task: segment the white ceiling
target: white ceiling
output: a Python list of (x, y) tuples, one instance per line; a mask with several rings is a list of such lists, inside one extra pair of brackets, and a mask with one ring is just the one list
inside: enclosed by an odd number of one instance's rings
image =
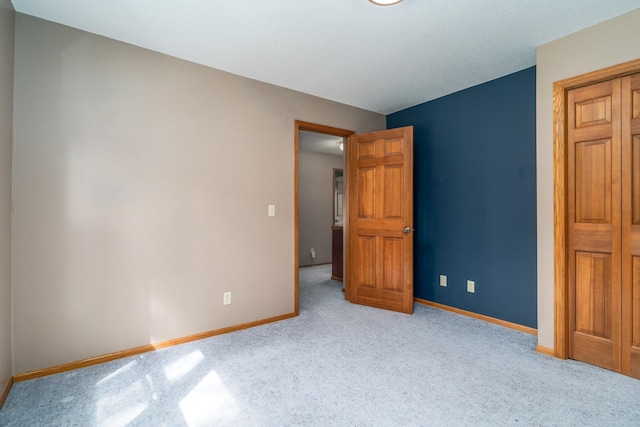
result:
[(395, 6), (376, 6), (364, 0), (35, 0), (13, 0), (14, 9), (20, 12), (240, 75), (381, 113), (388, 114), (534, 65), (537, 46), (640, 7), (640, 0), (406, 0)]

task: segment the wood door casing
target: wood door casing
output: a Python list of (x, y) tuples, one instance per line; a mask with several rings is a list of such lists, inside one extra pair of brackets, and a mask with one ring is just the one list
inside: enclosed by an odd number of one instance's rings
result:
[[(294, 310), (295, 316), (299, 315), (300, 298), (299, 287), (299, 193), (299, 132), (303, 130), (347, 138), (355, 133), (353, 131), (299, 120), (295, 120), (294, 125), (294, 219)], [(344, 233), (348, 233), (347, 228)], [(346, 282), (344, 286), (349, 286)], [(349, 267), (345, 265), (346, 270)]]
[[(413, 313), (413, 127), (406, 127), (350, 137), (347, 150), (349, 198), (348, 213), (348, 273), (349, 278), (348, 297), (350, 302), (407, 313)], [(408, 234), (402, 231), (409, 226)]]
[(619, 370), (621, 366), (621, 355), (620, 351), (621, 333), (620, 311), (621, 289), (620, 265), (621, 261), (621, 178), (620, 79), (609, 81), (569, 91), (568, 98), (568, 193), (569, 305), (569, 357), (609, 369)]

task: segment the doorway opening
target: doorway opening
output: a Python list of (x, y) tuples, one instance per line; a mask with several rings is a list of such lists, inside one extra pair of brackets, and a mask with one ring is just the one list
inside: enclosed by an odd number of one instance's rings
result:
[[(300, 239), (300, 217), (301, 213), (300, 198), (300, 153), (303, 149), (307, 151), (310, 147), (319, 150), (321, 145), (325, 145), (328, 150), (332, 148), (335, 154), (346, 152), (346, 146), (348, 137), (354, 134), (354, 131), (337, 128), (328, 126), (296, 120), (294, 132), (294, 294), (295, 314), (299, 315), (299, 276), (298, 272), (300, 265), (301, 252)], [(325, 224), (319, 224), (320, 227), (326, 227), (327, 231), (327, 235), (330, 235), (335, 219), (332, 215), (330, 220)], [(305, 254), (309, 251), (309, 256), (314, 256), (316, 253), (306, 246), (302, 248)], [(343, 202), (345, 207), (348, 202), (345, 192)], [(343, 235), (347, 236), (347, 230), (345, 227)], [(327, 213), (332, 206), (328, 205)], [(327, 196), (333, 195), (329, 192)], [(346, 171), (346, 161), (344, 167)]]

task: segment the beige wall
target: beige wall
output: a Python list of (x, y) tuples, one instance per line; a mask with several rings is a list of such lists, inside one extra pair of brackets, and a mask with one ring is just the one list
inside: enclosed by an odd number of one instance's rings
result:
[(640, 9), (541, 46), (537, 49), (537, 193), (538, 271), (538, 341), (540, 345), (550, 348), (554, 348), (554, 333), (553, 246), (553, 175), (552, 86), (553, 82), (635, 59), (640, 58)]
[[(333, 223), (333, 185), (332, 181), (333, 169), (344, 169), (344, 156), (340, 156), (313, 152), (301, 151), (299, 157), (300, 174), (299, 179), (299, 266), (327, 263), (332, 262), (332, 232), (331, 227)], [(315, 248), (316, 256), (315, 260), (310, 258), (310, 248)]]
[[(16, 86), (14, 166), (14, 371), (18, 373), (155, 342), (285, 314), (294, 311), (293, 143), (295, 119), (365, 132), (385, 128), (385, 116), (243, 78), (41, 20), (18, 14), (16, 26)], [(232, 306), (222, 306), (222, 293), (232, 291)], [(276, 204), (276, 217), (267, 217), (268, 204)]]
[(15, 15), (10, 0), (0, 0), (0, 394), (4, 388), (12, 374), (11, 369), (12, 352), (11, 347), (11, 226), (12, 146), (14, 51), (14, 27)]

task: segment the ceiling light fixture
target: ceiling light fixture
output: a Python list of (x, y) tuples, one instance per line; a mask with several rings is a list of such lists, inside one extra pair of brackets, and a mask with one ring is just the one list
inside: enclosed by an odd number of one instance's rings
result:
[(368, 0), (372, 3), (376, 5), (384, 6), (388, 6), (396, 4), (401, 2), (403, 0)]

